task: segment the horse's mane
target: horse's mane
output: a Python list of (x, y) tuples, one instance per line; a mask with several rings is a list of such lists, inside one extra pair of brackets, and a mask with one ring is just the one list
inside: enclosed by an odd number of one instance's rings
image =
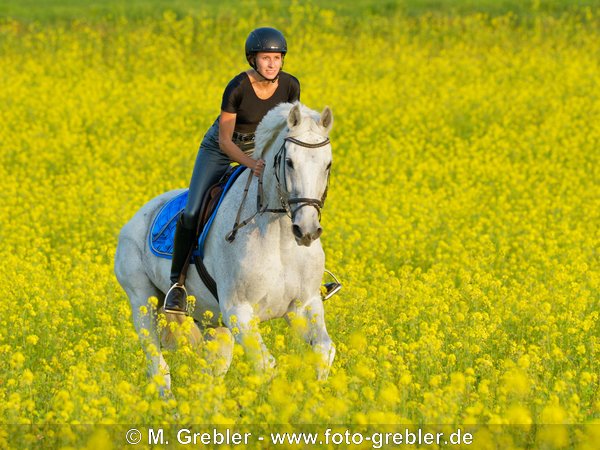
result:
[(259, 158), (264, 157), (264, 152), (277, 140), (282, 137), (283, 132), (288, 132), (287, 121), (290, 111), (295, 104), (299, 104), (301, 113), (303, 117), (311, 117), (313, 121), (318, 122), (320, 117), (319, 113), (307, 107), (298, 101), (293, 103), (280, 103), (266, 114), (257, 127), (255, 134), (255, 146), (254, 157)]

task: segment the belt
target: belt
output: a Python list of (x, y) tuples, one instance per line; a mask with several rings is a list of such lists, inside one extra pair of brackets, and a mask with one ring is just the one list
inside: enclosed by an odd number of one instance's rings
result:
[(232, 135), (233, 140), (240, 142), (250, 142), (254, 141), (255, 137), (255, 133), (241, 133), (233, 131), (233, 137)]

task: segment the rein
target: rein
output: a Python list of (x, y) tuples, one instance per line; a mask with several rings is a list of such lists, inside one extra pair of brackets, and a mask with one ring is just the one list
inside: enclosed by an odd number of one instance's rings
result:
[[(226, 236), (226, 240), (230, 243), (234, 241), (237, 231), (252, 221), (258, 215), (267, 212), (280, 214), (285, 213), (293, 220), (296, 213), (302, 208), (306, 206), (312, 206), (316, 208), (319, 216), (319, 221), (321, 218), (321, 210), (324, 206), (327, 195), (329, 184), (329, 173), (327, 179), (327, 184), (325, 190), (321, 199), (299, 197), (297, 198), (288, 198), (289, 192), (287, 188), (286, 165), (282, 164), (286, 159), (287, 152), (286, 141), (288, 141), (305, 148), (317, 148), (322, 147), (330, 143), (329, 137), (321, 142), (313, 144), (301, 141), (293, 137), (286, 137), (281, 147), (275, 156), (273, 166), (277, 183), (277, 190), (282, 208), (272, 209), (263, 204), (264, 198), (264, 193), (262, 175), (258, 179), (257, 210), (252, 216), (240, 223), (241, 212), (246, 199), (253, 175), (252, 171), (250, 171), (242, 199), (233, 228)], [(279, 175), (283, 168), (283, 189)], [(293, 211), (291, 205), (300, 204)]]

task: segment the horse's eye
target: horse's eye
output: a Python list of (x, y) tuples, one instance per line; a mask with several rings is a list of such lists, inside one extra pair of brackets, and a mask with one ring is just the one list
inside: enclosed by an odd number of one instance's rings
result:
[(292, 160), (288, 158), (287, 160), (286, 158), (286, 164), (288, 168), (293, 169), (294, 167), (293, 161)]

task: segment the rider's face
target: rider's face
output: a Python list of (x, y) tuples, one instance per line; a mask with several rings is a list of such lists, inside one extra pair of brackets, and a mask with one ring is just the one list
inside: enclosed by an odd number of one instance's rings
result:
[(256, 64), (258, 72), (268, 79), (275, 78), (279, 72), (282, 66), (283, 59), (281, 53), (271, 52), (260, 52), (256, 54)]

